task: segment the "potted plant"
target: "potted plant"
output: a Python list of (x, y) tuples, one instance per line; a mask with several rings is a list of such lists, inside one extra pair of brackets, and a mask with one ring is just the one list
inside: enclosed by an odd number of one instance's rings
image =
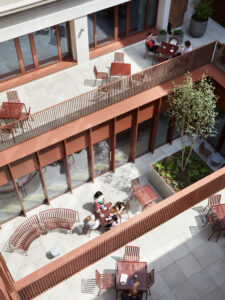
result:
[(190, 34), (194, 37), (199, 37), (203, 36), (206, 30), (208, 22), (208, 18), (212, 15), (212, 7), (211, 9), (212, 0), (201, 0), (195, 4), (194, 9), (195, 10), (190, 22)]
[(167, 39), (167, 31), (163, 29), (161, 29), (158, 34), (158, 42), (166, 41)]
[(178, 44), (178, 45), (182, 44), (183, 40), (183, 38), (184, 32), (180, 29), (176, 29), (178, 30), (173, 30), (173, 36), (176, 40), (177, 38)]

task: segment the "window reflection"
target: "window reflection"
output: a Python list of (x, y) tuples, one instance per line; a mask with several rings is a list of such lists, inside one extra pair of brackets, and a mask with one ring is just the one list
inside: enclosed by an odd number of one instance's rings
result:
[(151, 124), (151, 120), (147, 120), (139, 124), (138, 125), (138, 130), (136, 146), (136, 157), (137, 157), (149, 151), (150, 135)]
[(115, 162), (115, 166), (117, 167), (127, 162), (129, 162), (128, 161), (130, 157), (131, 139), (131, 130), (130, 128), (126, 130), (117, 134), (116, 137), (116, 143)]
[[(19, 201), (19, 199), (15, 190), (14, 185), (12, 181), (8, 181), (7, 183), (2, 185), (1, 181), (0, 184), (0, 223), (2, 223), (14, 217), (19, 215), (21, 212), (21, 207)], [(9, 172), (7, 168), (3, 167), (4, 168), (1, 168), (2, 173), (4, 172), (6, 177), (10, 178)]]
[(94, 47), (94, 15), (92, 14), (90, 15), (88, 15), (88, 33), (89, 45), (89, 49), (95, 48)]
[(109, 170), (109, 139), (104, 140), (94, 145), (94, 168), (95, 176), (99, 175)]
[(97, 22), (96, 20), (97, 43), (100, 44), (104, 44), (114, 40), (114, 7), (112, 8), (107, 9), (97, 12), (96, 14)]
[(74, 187), (78, 186), (83, 183), (88, 181), (90, 179), (89, 172), (88, 152), (87, 149), (87, 148), (78, 152), (72, 153), (74, 154), (69, 155), (68, 159), (69, 161), (70, 170), (72, 185)]
[(127, 5), (128, 4), (124, 3), (118, 6), (118, 37), (121, 38), (125, 36), (126, 34), (126, 19), (127, 9)]
[(156, 18), (157, 10), (158, 0), (150, 0), (149, 16), (148, 19), (148, 27), (151, 27), (155, 25), (156, 23)]
[(40, 66), (46, 65), (48, 64), (59, 60), (56, 32), (55, 26), (47, 28), (38, 31), (34, 33), (34, 38), (35, 44), (38, 60)]
[(16, 180), (17, 185), (20, 195), (22, 199), (25, 210), (28, 210), (37, 206), (43, 203), (45, 199), (45, 196), (41, 180), (39, 171), (38, 170), (30, 173)]
[(62, 23), (58, 25), (59, 35), (60, 39), (60, 43), (62, 56), (63, 59), (69, 56), (70, 56), (69, 38), (68, 34), (68, 30), (67, 23)]
[(225, 113), (217, 104), (216, 109), (217, 114), (215, 122), (216, 135), (212, 137), (208, 137), (207, 140), (210, 144), (211, 143), (215, 148), (219, 140), (220, 135), (224, 125), (225, 121)]
[(23, 36), (19, 37), (19, 40), (22, 54), (23, 58), (24, 65), (27, 72), (28, 71), (34, 69), (34, 64), (32, 52), (29, 38), (28, 34)]
[(132, 0), (130, 4), (130, 34), (135, 34), (133, 33), (139, 32), (145, 29), (145, 25), (147, 6), (147, 0)]
[(156, 148), (166, 143), (167, 143), (167, 136), (169, 123), (169, 119), (167, 113), (165, 112), (160, 114), (157, 126), (156, 138), (155, 147)]
[(17, 53), (15, 45), (14, 40), (11, 40), (7, 41), (0, 43), (0, 81), (12, 77), (16, 75), (21, 74), (21, 72), (17, 55)]
[(48, 193), (49, 199), (51, 199), (67, 191), (68, 191), (67, 177), (67, 173), (66, 166), (64, 159), (61, 159), (43, 168), (44, 178), (45, 178), (46, 186)]

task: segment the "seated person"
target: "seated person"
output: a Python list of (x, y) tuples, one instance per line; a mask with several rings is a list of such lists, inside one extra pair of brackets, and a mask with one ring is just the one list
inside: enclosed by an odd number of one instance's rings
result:
[(92, 215), (85, 218), (85, 221), (89, 228), (92, 229), (97, 229), (99, 227), (100, 223), (98, 219), (97, 220), (93, 214)]
[(133, 286), (132, 285), (131, 290), (129, 294), (125, 294), (122, 298), (124, 300), (134, 300), (132, 299), (140, 300), (142, 299), (142, 295), (138, 294), (138, 290), (137, 286)]
[(107, 223), (105, 227), (107, 231), (108, 230), (111, 229), (119, 225), (120, 223), (120, 222), (119, 218), (115, 215), (113, 215), (112, 218), (112, 220), (107, 221)]
[(94, 195), (94, 199), (96, 208), (100, 208), (101, 206), (105, 204), (105, 201), (103, 193), (99, 191), (97, 191)]
[(146, 45), (147, 43), (148, 48), (151, 52), (155, 52), (158, 47), (158, 45), (155, 45), (155, 41), (153, 37), (153, 34), (150, 32), (148, 32), (146, 40)]
[(179, 56), (179, 55), (187, 53), (193, 50), (191, 44), (192, 43), (188, 40), (184, 42), (185, 46), (180, 52), (179, 52), (175, 54), (174, 55), (173, 57)]
[(123, 213), (123, 212), (125, 209), (125, 204), (122, 202), (118, 201), (117, 203), (116, 201), (116, 204), (110, 207), (111, 210), (114, 215), (119, 214)]

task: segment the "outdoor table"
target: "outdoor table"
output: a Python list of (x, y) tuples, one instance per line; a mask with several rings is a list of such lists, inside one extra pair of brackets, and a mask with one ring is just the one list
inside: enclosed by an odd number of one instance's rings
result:
[(177, 45), (169, 44), (171, 43), (162, 42), (160, 46), (156, 49), (156, 53), (158, 53), (162, 55), (162, 56), (166, 58), (168, 57), (172, 57), (176, 52), (179, 48)]
[[(147, 262), (126, 261), (119, 261), (117, 262), (116, 281), (116, 300), (118, 297), (118, 291), (122, 291), (126, 292), (130, 291), (131, 288), (133, 284), (131, 286), (131, 281), (132, 279), (133, 283), (138, 282), (141, 284), (138, 286), (138, 290), (142, 292), (146, 292), (147, 290), (147, 283), (146, 279), (147, 269)], [(127, 274), (128, 276), (126, 284), (123, 285), (120, 281), (121, 274)]]
[(20, 119), (22, 115), (22, 111), (24, 106), (24, 103), (8, 102), (3, 102), (0, 111), (0, 118), (3, 119)]
[(142, 206), (143, 209), (148, 206), (152, 204), (158, 198), (156, 194), (153, 191), (148, 185), (146, 185), (139, 188), (134, 191), (133, 191), (132, 195), (137, 199)]
[(114, 63), (111, 63), (110, 77), (113, 76), (127, 76), (131, 75), (131, 64), (123, 63), (117, 63), (113, 62)]
[(109, 209), (112, 205), (112, 203), (111, 202), (104, 204), (104, 207), (106, 207), (106, 209), (103, 209), (102, 205), (100, 208), (96, 208), (95, 211), (96, 216), (99, 220), (102, 225), (105, 225), (107, 222), (106, 218), (109, 218), (112, 213), (110, 209)]
[(219, 222), (221, 227), (224, 228), (225, 228), (225, 204), (217, 204), (219, 205), (215, 205), (212, 207), (214, 214), (215, 214), (217, 219)]

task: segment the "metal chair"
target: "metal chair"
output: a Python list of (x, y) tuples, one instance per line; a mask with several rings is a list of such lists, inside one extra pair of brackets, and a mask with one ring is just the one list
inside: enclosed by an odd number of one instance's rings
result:
[(206, 163), (208, 158), (212, 153), (209, 149), (205, 148), (205, 144), (204, 141), (202, 141), (199, 146), (199, 151), (204, 157), (205, 155), (205, 157)]
[(125, 246), (124, 262), (125, 261), (139, 261), (140, 257), (139, 252), (140, 254), (140, 247), (132, 246)]
[(20, 101), (20, 99), (19, 99), (17, 91), (13, 90), (15, 91), (7, 91), (6, 94), (8, 102), (14, 102), (19, 103)]
[(150, 50), (146, 42), (145, 45), (145, 49), (144, 60), (146, 57), (147, 56), (150, 54), (154, 54), (154, 52)]
[(131, 194), (135, 191), (141, 187), (140, 182), (138, 177), (136, 178), (131, 180)]
[[(147, 284), (146, 283), (148, 290), (148, 294), (151, 295), (150, 287), (154, 284), (155, 280), (154, 269), (152, 269), (149, 273), (145, 274), (148, 276), (146, 276), (146, 280)], [(146, 300), (147, 298), (147, 291), (146, 293)]]
[(210, 215), (208, 215), (208, 220), (211, 226), (212, 230), (212, 234), (209, 236), (208, 241), (210, 240), (214, 233), (218, 232), (218, 235), (216, 241), (217, 242), (220, 236), (222, 231), (225, 231), (225, 227), (221, 227), (221, 225), (219, 221), (217, 221), (219, 220)]
[(100, 274), (96, 269), (95, 274), (96, 284), (99, 288), (99, 290), (98, 297), (103, 289), (115, 289), (116, 287), (116, 278), (115, 274)]
[(145, 80), (146, 73), (136, 73), (138, 74), (134, 74), (131, 76), (132, 82), (133, 84), (133, 81), (137, 81), (139, 83), (144, 84), (144, 80)]
[(104, 72), (98, 72), (96, 67), (95, 64), (93, 70), (95, 77), (95, 85), (96, 87), (97, 79), (106, 80), (107, 83), (108, 77), (108, 73)]
[[(3, 143), (5, 139), (4, 138), (5, 133), (7, 135), (11, 135), (14, 142), (15, 144), (15, 140), (14, 133), (16, 130), (15, 126), (17, 125), (15, 124), (9, 125), (5, 125), (5, 126), (0, 123), (0, 128), (1, 126), (0, 131), (1, 140)], [(1, 127), (2, 126), (4, 127)]]
[(206, 207), (205, 207), (203, 211), (205, 211), (208, 207), (208, 213), (207, 211), (206, 217), (207, 217), (212, 208), (212, 206), (220, 204), (221, 200), (221, 194), (213, 194), (215, 195), (211, 195), (208, 199), (208, 203)]
[(114, 62), (117, 63), (124, 63), (124, 53), (119, 52), (115, 52), (114, 55)]

